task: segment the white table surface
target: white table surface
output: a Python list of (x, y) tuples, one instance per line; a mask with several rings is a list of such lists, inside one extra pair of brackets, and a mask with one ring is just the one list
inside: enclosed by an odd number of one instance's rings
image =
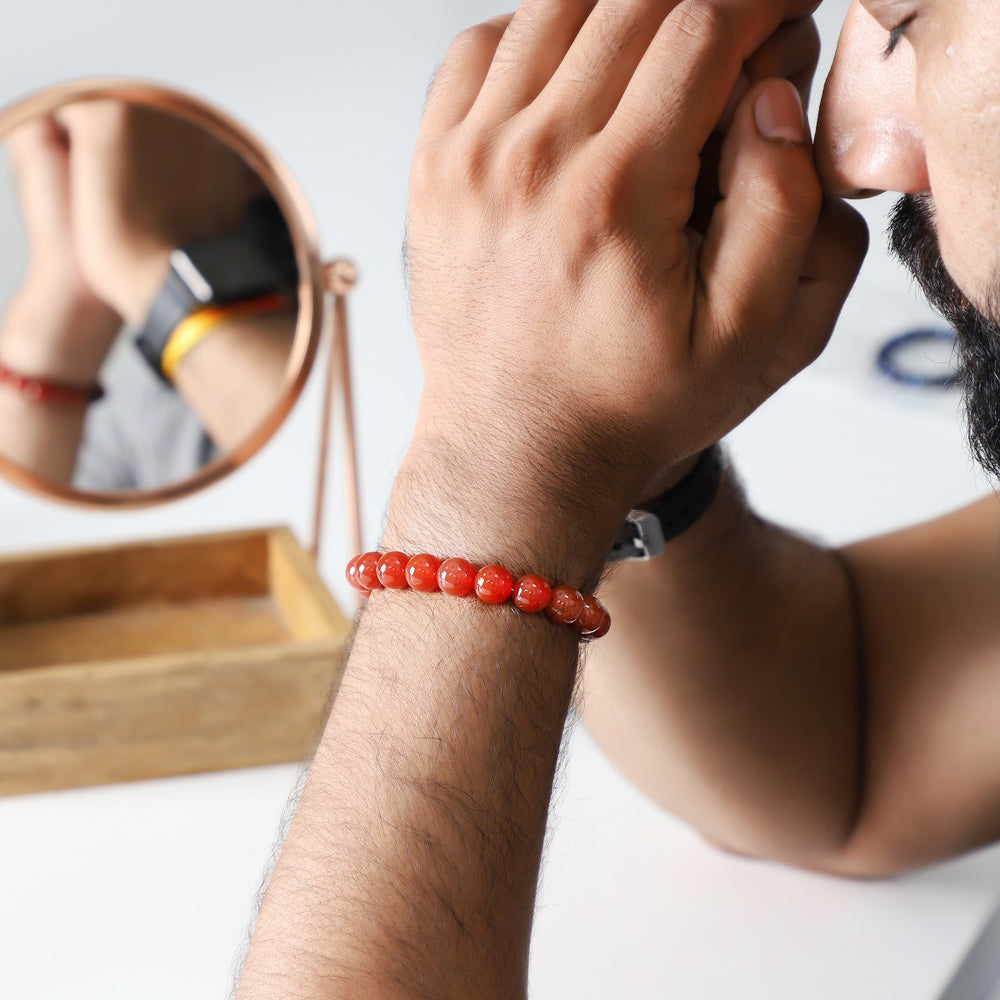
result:
[[(582, 730), (570, 741), (545, 862), (531, 969), (533, 997), (773, 1000), (986, 1000), (1000, 947), (1000, 852), (992, 850), (904, 879), (864, 885), (723, 856), (646, 801), (615, 773)], [(284, 155), (315, 208), (328, 253), (355, 256), (364, 279), (352, 305), (367, 535), (374, 542), (392, 476), (406, 444), (419, 393), (419, 370), (409, 331), (399, 260), (408, 163), (427, 80), (450, 37), (463, 26), (498, 12), (487, 0), (381, 0), (380, 4), (287, 0), (279, 10), (258, 0), (178, 0), (167, 7), (108, 0), (98, 5), (38, 0), (7, 14), (10, 28), (0, 43), (0, 101), (57, 80), (111, 72), (155, 78), (197, 91), (241, 117)], [(0, 800), (0, 1000), (223, 999), (296, 771), (277, 767)], [(956, 402), (889, 387), (871, 374), (872, 351), (884, 337), (926, 317), (926, 312), (877, 248), (826, 357), (734, 434), (732, 445), (756, 505), (765, 515), (834, 543), (920, 520), (981, 494), (986, 485), (971, 469), (956, 422)], [(251, 466), (201, 495), (159, 510), (112, 516), (46, 504), (0, 485), (0, 550), (17, 551), (286, 522), (306, 537), (317, 425), (317, 387), (313, 383), (287, 425)], [(349, 554), (344, 534), (333, 529), (320, 568), (342, 599), (341, 567)], [(846, 3), (834, 0), (820, 14), (828, 44)], [(884, 205), (868, 206), (876, 249)], [(335, 527), (342, 512), (334, 495), (328, 513)]]

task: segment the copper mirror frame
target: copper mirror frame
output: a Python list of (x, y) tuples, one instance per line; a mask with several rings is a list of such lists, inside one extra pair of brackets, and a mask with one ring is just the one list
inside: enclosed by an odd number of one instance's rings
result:
[(208, 103), (189, 94), (158, 84), (123, 78), (97, 78), (57, 85), (28, 96), (0, 111), (0, 141), (27, 120), (46, 115), (67, 104), (109, 98), (138, 103), (181, 118), (207, 131), (239, 154), (267, 186), (283, 212), (292, 237), (299, 274), (298, 313), (292, 348), (276, 406), (240, 446), (203, 467), (190, 478), (153, 490), (83, 491), (48, 482), (0, 455), (0, 476), (32, 493), (82, 507), (108, 509), (139, 509), (187, 496), (229, 475), (256, 454), (279, 428), (298, 399), (310, 373), (324, 329), (324, 302), (327, 294), (333, 298), (331, 317), (333, 338), (323, 411), (312, 551), (319, 549), (333, 398), (340, 389), (345, 415), (348, 508), (353, 543), (360, 552), (360, 535), (355, 443), (348, 354), (346, 297), (356, 280), (356, 271), (349, 261), (320, 262), (317, 226), (304, 196), (287, 167), (250, 130)]

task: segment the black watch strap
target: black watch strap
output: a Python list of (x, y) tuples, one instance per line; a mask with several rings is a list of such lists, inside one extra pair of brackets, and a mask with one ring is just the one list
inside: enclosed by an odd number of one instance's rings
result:
[(725, 469), (724, 452), (717, 443), (705, 451), (690, 473), (663, 497), (630, 512), (609, 556), (611, 562), (633, 559), (647, 560), (660, 554), (668, 542), (682, 534), (698, 521), (711, 505), (718, 493)]
[(137, 333), (136, 346), (155, 372), (162, 378), (162, 356), (173, 331), (192, 313), (209, 306), (224, 306), (294, 288), (299, 280), (296, 249), (282, 209), (271, 195), (262, 195), (247, 203), (238, 228), (181, 245), (170, 254), (170, 267), (165, 280), (152, 303), (142, 328)]

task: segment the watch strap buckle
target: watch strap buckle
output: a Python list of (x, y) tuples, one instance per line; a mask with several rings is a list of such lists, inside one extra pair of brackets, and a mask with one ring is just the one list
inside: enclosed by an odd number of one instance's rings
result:
[(664, 551), (666, 542), (660, 520), (653, 514), (647, 511), (634, 509), (627, 515), (620, 532), (612, 548), (608, 562), (614, 562), (637, 559), (647, 561), (659, 555)]

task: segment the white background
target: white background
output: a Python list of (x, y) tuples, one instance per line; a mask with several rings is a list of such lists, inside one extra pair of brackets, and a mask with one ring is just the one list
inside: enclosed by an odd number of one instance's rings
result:
[[(483, 0), (382, 0), (378, 3), (175, 0), (171, 3), (38, 1), (9, 7), (0, 48), (0, 100), (9, 101), (41, 86), (83, 76), (117, 74), (159, 80), (206, 97), (244, 121), (285, 158), (317, 215), (327, 256), (352, 256), (363, 275), (352, 309), (367, 542), (375, 543), (391, 480), (408, 441), (421, 377), (410, 331), (400, 265), (408, 164), (429, 77), (456, 31), (499, 10)], [(636, 796), (578, 733), (558, 801), (534, 949), (533, 990), (538, 997), (785, 997), (938, 997), (997, 905), (1000, 865), (990, 853), (900, 882), (857, 886), (722, 857)], [(98, 997), (221, 997), (295, 769), (271, 769), (0, 801), (0, 997), (16, 1000)], [(968, 460), (956, 418), (957, 401), (899, 389), (873, 375), (873, 352), (883, 339), (929, 317), (881, 250), (884, 202), (868, 205), (875, 250), (826, 357), (734, 435), (733, 447), (759, 510), (834, 543), (921, 519), (985, 491)], [(0, 486), (0, 552), (285, 522), (307, 538), (318, 415), (315, 379), (289, 423), (257, 460), (229, 481), (168, 508), (114, 516), (52, 505)], [(336, 592), (348, 553), (337, 504), (331, 499), (331, 531), (320, 566)], [(829, 44), (846, 4), (832, 1), (820, 15)]]

